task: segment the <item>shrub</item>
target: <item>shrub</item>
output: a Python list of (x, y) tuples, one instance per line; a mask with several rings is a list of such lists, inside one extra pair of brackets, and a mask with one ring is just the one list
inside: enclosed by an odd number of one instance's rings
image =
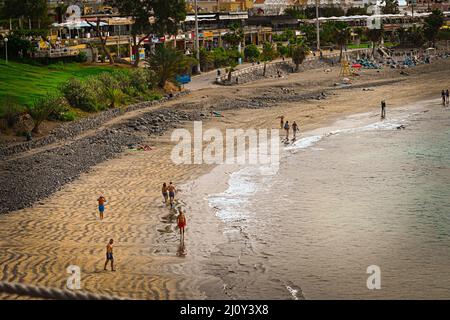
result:
[(42, 98), (37, 99), (31, 106), (26, 107), (27, 111), (33, 119), (34, 123), (34, 127), (31, 131), (35, 133), (39, 133), (39, 128), (43, 121), (49, 118), (51, 114), (58, 111), (61, 106), (59, 105), (61, 97), (59, 96), (49, 95)]
[(9, 96), (5, 96), (0, 102), (0, 113), (1, 111), (0, 117), (5, 119), (8, 127), (13, 127), (16, 122), (19, 114), (23, 112), (24, 108), (20, 106), (18, 102), (13, 97)]
[(85, 111), (92, 112), (97, 111), (95, 107), (92, 102), (92, 98), (90, 97), (85, 85), (83, 82), (74, 78), (67, 81), (67, 82), (60, 86), (60, 90), (71, 106), (78, 108)]
[(75, 112), (70, 110), (65, 112), (64, 112), (60, 114), (59, 120), (61, 121), (68, 122), (76, 120), (77, 117)]
[(248, 61), (253, 62), (258, 60), (260, 56), (260, 52), (257, 46), (253, 44), (249, 44), (251, 45), (246, 46), (244, 50), (245, 59)]
[(81, 52), (75, 57), (75, 61), (81, 63), (87, 62), (88, 58), (86, 53), (85, 52)]

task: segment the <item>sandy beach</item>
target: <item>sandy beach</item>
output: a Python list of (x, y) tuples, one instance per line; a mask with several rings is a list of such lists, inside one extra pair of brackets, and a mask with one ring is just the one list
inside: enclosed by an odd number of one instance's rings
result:
[[(217, 246), (229, 240), (219, 219), (210, 213), (203, 200), (208, 194), (221, 192), (227, 188), (227, 179), (233, 168), (228, 171), (213, 165), (174, 165), (169, 156), (175, 143), (170, 141), (171, 129), (165, 135), (146, 137), (145, 143), (153, 147), (151, 151), (126, 150), (118, 157), (100, 163), (52, 195), (29, 208), (0, 215), (0, 280), (64, 289), (68, 275), (65, 269), (70, 265), (80, 266), (82, 289), (90, 292), (114, 295), (136, 299), (186, 299), (231, 298), (221, 276), (227, 268), (226, 262), (215, 258), (217, 272), (205, 272), (203, 265), (210, 262)], [(342, 88), (333, 85), (339, 81), (339, 68), (311, 70), (280, 79), (273, 78), (235, 87), (212, 88), (196, 91), (183, 98), (166, 103), (163, 107), (197, 111), (209, 114), (210, 109), (221, 110), (223, 117), (215, 117), (203, 122), (204, 128), (217, 128), (223, 131), (227, 128), (279, 128), (279, 122), (276, 118), (282, 115), (299, 123), (302, 135), (319, 128), (330, 126), (338, 120), (356, 114), (377, 112), (381, 100), (387, 101), (388, 111), (423, 101), (439, 98), (441, 89), (450, 87), (449, 73), (450, 63), (449, 59), (408, 69), (408, 75), (402, 75), (398, 69), (362, 70), (360, 76), (352, 78), (353, 86)], [(179, 257), (179, 234), (169, 210), (162, 202), (161, 184), (170, 180), (180, 187), (177, 198), (187, 209), (186, 256)], [(103, 271), (105, 247), (110, 237), (115, 240), (115, 258), (116, 272)], [(96, 200), (101, 193), (107, 200), (104, 221), (99, 221)], [(262, 97), (266, 99), (262, 108), (231, 108), (233, 104), (250, 105)], [(262, 265), (255, 264), (253, 278), (264, 272)], [(317, 96), (323, 92), (323, 99), (303, 99), (301, 95)], [(180, 126), (192, 130), (192, 122), (184, 122)], [(0, 295), (1, 298), (20, 299), (27, 297)], [(122, 119), (116, 119), (100, 130), (105, 130)], [(230, 251), (228, 255), (236, 255), (239, 260), (239, 253)], [(147, 110), (141, 110), (132, 115), (137, 116)]]

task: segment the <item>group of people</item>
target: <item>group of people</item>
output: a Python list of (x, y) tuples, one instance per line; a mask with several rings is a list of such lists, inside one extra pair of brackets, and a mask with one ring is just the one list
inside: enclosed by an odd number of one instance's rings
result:
[(280, 128), (285, 130), (286, 134), (285, 138), (285, 142), (289, 142), (289, 134), (292, 127), (293, 137), (292, 141), (295, 141), (296, 139), (297, 132), (301, 131), (300, 130), (298, 125), (294, 120), (290, 126), (289, 121), (284, 121), (285, 117), (284, 116), (280, 116), (276, 118), (279, 119), (280, 119)]
[[(173, 209), (174, 205), (175, 194), (177, 190), (176, 189), (172, 182), (171, 183), (170, 181), (168, 186), (164, 181), (162, 188), (162, 194), (164, 201), (163, 201), (166, 205), (170, 203), (170, 208)], [(186, 224), (186, 217), (180, 206), (178, 209), (179, 214), (177, 218), (177, 223), (178, 227), (180, 230), (180, 242), (181, 240), (184, 244), (184, 236)]]
[[(169, 184), (163, 183), (162, 192), (163, 198), (166, 205), (170, 204), (171, 209), (173, 209), (176, 189), (171, 181)], [(115, 271), (114, 266), (113, 246), (114, 240), (110, 239), (106, 246), (106, 260), (104, 266), (104, 270), (106, 270), (109, 262), (111, 266), (111, 271)], [(180, 231), (180, 242), (184, 243), (184, 236), (186, 224), (186, 217), (184, 213), (180, 207), (178, 209), (179, 214), (177, 218), (177, 224)], [(98, 204), (98, 208), (100, 216), (100, 220), (104, 219), (105, 206), (107, 202), (106, 198), (102, 195), (97, 199)]]
[(442, 90), (441, 94), (442, 100), (443, 107), (444, 106), (448, 106), (450, 103), (449, 93), (449, 89), (445, 90)]

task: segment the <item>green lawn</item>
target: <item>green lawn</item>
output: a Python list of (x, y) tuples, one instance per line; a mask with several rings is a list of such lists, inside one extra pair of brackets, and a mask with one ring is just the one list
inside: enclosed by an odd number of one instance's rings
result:
[[(22, 105), (28, 104), (32, 103), (35, 99), (46, 95), (49, 93), (56, 93), (59, 85), (72, 77), (83, 78), (104, 72), (112, 71), (112, 67), (106, 66), (89, 66), (77, 63), (59, 64), (55, 64), (47, 66), (36, 66), (13, 62), (6, 64), (5, 60), (0, 60), (0, 103), (6, 97), (10, 97)], [(0, 104), (0, 117), (2, 112), (2, 107)]]

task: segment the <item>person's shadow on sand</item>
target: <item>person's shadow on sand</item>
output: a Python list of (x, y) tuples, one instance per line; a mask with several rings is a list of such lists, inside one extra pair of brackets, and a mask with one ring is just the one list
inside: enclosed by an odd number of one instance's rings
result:
[(184, 241), (180, 241), (180, 243), (178, 247), (177, 254), (178, 257), (185, 257), (187, 253), (186, 250), (185, 244)]

